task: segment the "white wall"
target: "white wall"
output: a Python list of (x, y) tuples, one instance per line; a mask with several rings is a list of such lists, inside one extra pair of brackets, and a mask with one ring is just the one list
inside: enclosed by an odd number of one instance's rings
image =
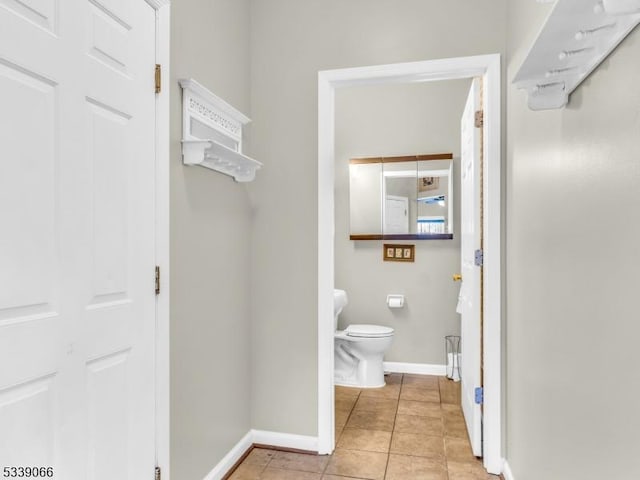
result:
[(317, 74), (319, 70), (489, 53), (504, 52), (506, 0), (458, 0), (445, 2), (433, 0), (323, 0), (253, 0), (251, 4), (251, 60), (252, 153), (266, 165), (250, 188), (255, 209), (253, 213), (252, 334), (253, 343), (252, 380), (252, 421), (255, 428), (310, 435), (317, 434)]
[[(348, 291), (349, 301), (340, 318), (340, 329), (351, 323), (370, 323), (391, 326), (395, 331), (393, 344), (385, 356), (386, 361), (431, 364), (445, 364), (444, 335), (460, 333), (460, 317), (455, 311), (459, 285), (452, 282), (452, 275), (460, 270), (459, 211), (459, 188), (454, 191), (455, 221), (453, 240), (387, 241), (350, 241), (349, 159), (354, 157), (407, 155), (450, 152), (454, 154), (454, 185), (459, 185), (460, 122), (471, 80), (351, 88), (338, 90), (336, 96), (335, 233), (335, 285)], [(416, 244), (416, 258), (414, 263), (382, 261), (383, 243)], [(406, 308), (394, 310), (386, 306), (386, 295), (404, 293)], [(413, 222), (415, 218), (417, 180), (409, 181), (412, 191)]]
[[(525, 94), (508, 84), (507, 231), (507, 457), (516, 480), (562, 479), (567, 480), (628, 480), (640, 477), (640, 414), (637, 407), (640, 396), (640, 374), (635, 370), (640, 361), (637, 297), (640, 233), (640, 161), (640, 31), (636, 30), (573, 94), (566, 110), (537, 112), (527, 110)], [(529, 0), (509, 1), (509, 80), (513, 77), (549, 8)]]
[(199, 167), (182, 166), (180, 143), (181, 135), (181, 91), (177, 82), (178, 78), (193, 77), (244, 113), (250, 116), (249, 80), (249, 2), (245, 0), (174, 0), (172, 4), (171, 75), (167, 84), (171, 91), (171, 411), (171, 478), (178, 480), (201, 480), (250, 428), (250, 352), (249, 303), (251, 209), (245, 187), (222, 174)]

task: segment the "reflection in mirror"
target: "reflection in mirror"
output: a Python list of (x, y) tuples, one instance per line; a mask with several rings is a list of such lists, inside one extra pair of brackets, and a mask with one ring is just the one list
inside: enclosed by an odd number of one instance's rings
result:
[(427, 155), (383, 158), (352, 159), (350, 165), (350, 191), (351, 239), (410, 238), (420, 239), (453, 238), (453, 170), (452, 154)]
[(417, 233), (436, 234), (453, 233), (453, 210), (452, 187), (453, 176), (452, 167), (452, 160), (435, 160), (418, 162), (417, 175)]
[(416, 189), (417, 161), (407, 162), (383, 163), (383, 176), (384, 180), (383, 187), (383, 234), (417, 234), (417, 228)]

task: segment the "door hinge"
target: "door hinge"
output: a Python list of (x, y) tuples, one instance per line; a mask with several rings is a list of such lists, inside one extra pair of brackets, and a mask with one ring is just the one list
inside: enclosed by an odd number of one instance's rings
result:
[(483, 397), (483, 387), (478, 387), (476, 388), (475, 389), (475, 403), (482, 406), (484, 398)]
[(483, 265), (483, 250), (479, 249), (475, 250), (475, 265), (478, 266), (482, 267)]
[(156, 466), (155, 469), (155, 480), (161, 480), (161, 468), (158, 466)]
[(479, 110), (475, 112), (475, 127), (478, 128), (482, 128), (484, 124), (484, 117), (483, 110)]
[(160, 291), (160, 268), (161, 267), (157, 266), (155, 268), (155, 294), (158, 295), (159, 295)]
[(155, 93), (158, 94), (161, 92), (162, 80), (162, 76), (161, 65), (156, 63), (155, 68)]

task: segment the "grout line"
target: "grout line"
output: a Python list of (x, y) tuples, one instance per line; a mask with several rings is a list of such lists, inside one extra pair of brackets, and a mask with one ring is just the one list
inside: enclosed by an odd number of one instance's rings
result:
[(390, 453), (391, 446), (393, 439), (395, 430), (395, 426), (398, 413), (400, 397), (402, 391), (402, 387), (404, 380), (404, 375), (403, 373), (400, 382), (400, 388), (396, 404), (395, 411), (394, 420), (391, 432), (391, 436), (387, 453), (387, 461), (385, 467), (384, 477), (386, 480), (387, 473), (391, 452)]

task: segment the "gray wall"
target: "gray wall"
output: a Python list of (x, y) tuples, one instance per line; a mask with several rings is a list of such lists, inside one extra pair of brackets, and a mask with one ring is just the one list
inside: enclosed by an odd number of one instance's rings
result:
[(177, 79), (191, 76), (250, 117), (249, 74), (249, 2), (244, 0), (178, 0), (172, 2), (171, 57), (171, 141), (171, 467), (172, 478), (182, 480), (201, 480), (250, 428), (250, 352), (249, 301), (251, 211), (246, 188), (222, 174), (199, 167), (182, 166), (180, 143), (181, 135), (181, 91)]
[[(459, 334), (460, 319), (455, 310), (459, 285), (453, 282), (451, 276), (460, 270), (459, 211), (459, 191), (455, 191), (454, 205), (456, 213), (454, 240), (393, 242), (349, 240), (349, 159), (354, 157), (385, 156), (450, 152), (454, 154), (454, 186), (459, 184), (460, 120), (470, 85), (470, 79), (442, 82), (350, 88), (336, 91), (335, 237), (335, 285), (348, 291), (349, 301), (340, 318), (340, 329), (351, 323), (370, 323), (390, 326), (395, 329), (393, 344), (385, 356), (386, 361), (434, 364), (445, 364), (444, 335)], [(410, 243), (416, 245), (416, 263), (382, 261), (382, 243)], [(385, 303), (387, 294), (404, 293), (406, 303), (403, 309), (389, 309)], [(407, 179), (412, 191), (411, 197), (414, 222), (417, 180)]]
[[(637, 296), (640, 259), (640, 188), (640, 62), (640, 31), (636, 30), (574, 93), (566, 110), (533, 113), (526, 108), (526, 96), (508, 83), (507, 254), (507, 457), (517, 480), (559, 479), (576, 480), (626, 480), (640, 477), (640, 414), (637, 407), (640, 396), (640, 376), (636, 370), (640, 360)], [(533, 38), (541, 26), (549, 7), (527, 0), (509, 1), (509, 79), (513, 78)]]
[(253, 0), (251, 12), (251, 102), (254, 125), (252, 131), (252, 153), (266, 164), (258, 179), (249, 188), (255, 204), (252, 238), (253, 271), (252, 280), (252, 421), (255, 428), (310, 435), (317, 435), (317, 74), (318, 70), (491, 53), (504, 53), (506, 0), (460, 0), (443, 2), (434, 0), (324, 0)]

